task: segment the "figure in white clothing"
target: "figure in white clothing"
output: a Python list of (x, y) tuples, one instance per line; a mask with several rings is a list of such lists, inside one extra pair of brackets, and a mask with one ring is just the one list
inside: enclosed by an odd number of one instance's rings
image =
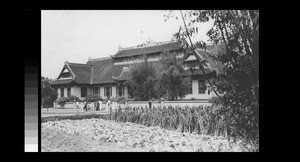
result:
[(99, 105), (99, 109), (101, 112), (102, 108), (102, 103), (100, 99), (98, 103)]
[(106, 110), (109, 110), (111, 105), (110, 100), (109, 99), (106, 103)]
[(112, 101), (112, 110), (115, 110), (115, 101)]

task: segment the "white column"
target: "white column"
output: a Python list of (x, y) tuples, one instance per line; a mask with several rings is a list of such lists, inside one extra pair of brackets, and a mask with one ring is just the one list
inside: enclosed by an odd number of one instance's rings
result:
[(60, 96), (61, 92), (60, 94), (60, 88), (57, 88), (58, 98), (62, 97)]
[(112, 97), (114, 97), (115, 99), (116, 95), (116, 86), (112, 86)]
[(100, 97), (104, 98), (104, 86), (100, 86)]
[(65, 86), (64, 91), (64, 97), (67, 97), (67, 88)]
[(192, 93), (193, 95), (197, 95), (198, 93), (198, 80), (192, 80)]

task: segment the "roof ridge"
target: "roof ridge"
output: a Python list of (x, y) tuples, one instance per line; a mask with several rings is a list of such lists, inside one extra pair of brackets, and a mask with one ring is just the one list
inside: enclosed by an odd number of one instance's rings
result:
[(91, 66), (92, 68), (93, 65), (84, 64), (78, 63), (73, 63), (67, 62), (72, 65), (85, 66)]
[(135, 49), (149, 47), (163, 45), (170, 43), (179, 43), (179, 41), (163, 41), (165, 42), (160, 42), (153, 44), (147, 44), (143, 46), (134, 46), (122, 48), (119, 49), (118, 52), (124, 50)]
[(87, 61), (97, 61), (110, 59), (110, 57), (101, 57), (103, 58), (98, 58), (90, 59)]

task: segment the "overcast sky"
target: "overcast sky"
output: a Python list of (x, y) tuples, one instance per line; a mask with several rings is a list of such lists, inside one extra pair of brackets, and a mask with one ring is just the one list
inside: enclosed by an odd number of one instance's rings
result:
[[(57, 78), (66, 60), (73, 63), (86, 63), (89, 57), (94, 58), (109, 57), (109, 55), (114, 55), (118, 50), (119, 45), (126, 47), (136, 46), (145, 42), (150, 38), (152, 40), (158, 42), (171, 40), (173, 36), (183, 24), (182, 19), (175, 20), (175, 18), (165, 21), (163, 15), (168, 13), (166, 11), (160, 10), (115, 10), (111, 11), (89, 10), (85, 11), (77, 10), (61, 10), (57, 11), (51, 10), (49, 11), (42, 11), (41, 30), (41, 41), (42, 45), (41, 62), (41, 72), (42, 76), (52, 79)], [(198, 25), (199, 34), (195, 39), (207, 42), (208, 38), (205, 33), (212, 27), (212, 22)], [(180, 15), (180, 11), (175, 11), (175, 14)]]

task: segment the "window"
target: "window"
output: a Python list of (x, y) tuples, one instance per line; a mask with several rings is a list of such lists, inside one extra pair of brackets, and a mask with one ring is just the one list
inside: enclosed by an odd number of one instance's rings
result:
[(192, 88), (192, 79), (189, 85), (188, 94), (192, 94), (193, 90), (192, 92), (193, 89)]
[(113, 87), (109, 86), (105, 86), (104, 89), (104, 94), (106, 97), (110, 97), (111, 95), (111, 88)]
[(205, 80), (198, 80), (198, 90), (199, 94), (205, 94), (206, 89)]
[(118, 86), (116, 87), (117, 89), (117, 95), (119, 96), (123, 96), (124, 94), (124, 86)]
[(64, 88), (60, 88), (62, 89), (60, 91), (61, 95), (60, 97), (64, 97)]
[(71, 87), (68, 87), (67, 90), (67, 95), (68, 97), (71, 96)]
[(98, 96), (99, 91), (99, 87), (94, 87), (93, 92), (94, 94)]
[(87, 93), (87, 87), (81, 87), (81, 97), (86, 97)]

